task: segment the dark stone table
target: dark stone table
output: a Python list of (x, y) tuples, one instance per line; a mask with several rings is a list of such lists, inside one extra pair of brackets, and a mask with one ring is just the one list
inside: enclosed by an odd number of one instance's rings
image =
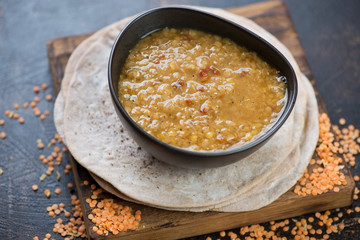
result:
[[(33, 86), (45, 83), (51, 87), (38, 95), (42, 98), (47, 94), (55, 95), (46, 54), (46, 42), (50, 39), (64, 36), (82, 34), (96, 30), (125, 17), (153, 7), (169, 4), (189, 4), (225, 8), (244, 5), (259, 1), (239, 0), (220, 1), (216, 0), (177, 1), (159, 0), (118, 1), (114, 0), (99, 1), (71, 0), (56, 1), (42, 0), (37, 1), (15, 0), (0, 0), (0, 119), (5, 119), (5, 125), (0, 127), (0, 132), (4, 131), (7, 135), (6, 139), (0, 139), (0, 168), (4, 171), (0, 176), (0, 239), (30, 239), (37, 234), (42, 240), (47, 232), (51, 233), (55, 220), (47, 216), (46, 207), (54, 203), (64, 202), (69, 210), (71, 193), (66, 186), (68, 182), (73, 182), (72, 175), (61, 172), (61, 180), (57, 181), (55, 173), (42, 182), (38, 179), (47, 169), (37, 158), (39, 151), (36, 146), (38, 138), (45, 142), (44, 152), (49, 155), (50, 151), (45, 144), (56, 133), (52, 118), (53, 102), (42, 100), (38, 106), (43, 110), (48, 109), (51, 114), (43, 121), (33, 117), (32, 109), (22, 109), (22, 103), (31, 101), (34, 97)], [(297, 1), (286, 1), (320, 92), (324, 100), (333, 123), (337, 123), (340, 117), (344, 117), (348, 124), (354, 124), (356, 128), (360, 128), (360, 4), (358, 0), (349, 1), (327, 0), (315, 1), (309, 0)], [(360, 239), (360, 224), (351, 224), (340, 234), (332, 234), (330, 239)], [(15, 103), (20, 104), (19, 114), (26, 120), (22, 126), (15, 120), (8, 119), (3, 112), (8, 109), (12, 110)], [(58, 187), (62, 189), (62, 193), (47, 199), (41, 191), (35, 192), (30, 188), (34, 184), (38, 184), (40, 189), (48, 188), (53, 189)], [(345, 220), (360, 218), (359, 213), (345, 216)], [(360, 175), (359, 163), (352, 170), (353, 174)], [(206, 236), (200, 236), (193, 239), (205, 239)], [(53, 235), (55, 239), (63, 239), (58, 235)], [(360, 205), (360, 201), (356, 201), (353, 206)], [(64, 164), (70, 160), (65, 156)], [(215, 239), (219, 234), (212, 234)]]

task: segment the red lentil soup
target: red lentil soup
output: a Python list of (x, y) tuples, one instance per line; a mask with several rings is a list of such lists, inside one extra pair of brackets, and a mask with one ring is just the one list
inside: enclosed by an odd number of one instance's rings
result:
[(119, 79), (119, 96), (121, 103), (132, 118), (146, 131), (163, 142), (179, 147), (194, 150), (224, 150), (237, 143), (245, 143), (255, 138), (274, 122), (284, 106), (286, 99), (286, 85), (284, 76), (254, 53), (226, 38), (192, 29), (179, 29), (165, 28), (150, 35), (140, 40), (130, 52), (126, 60)]

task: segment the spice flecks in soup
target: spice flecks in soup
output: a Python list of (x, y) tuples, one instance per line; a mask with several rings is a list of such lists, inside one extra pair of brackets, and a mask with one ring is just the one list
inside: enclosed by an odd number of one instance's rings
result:
[(165, 28), (146, 37), (138, 42), (130, 52), (121, 72), (119, 83), (119, 90), (120, 102), (133, 119), (146, 131), (162, 141), (175, 146), (195, 150), (224, 150), (236, 143), (247, 142), (263, 131), (278, 115), (285, 104), (286, 87), (285, 78), (275, 69), (254, 53), (226, 38), (192, 29), (171, 29)]

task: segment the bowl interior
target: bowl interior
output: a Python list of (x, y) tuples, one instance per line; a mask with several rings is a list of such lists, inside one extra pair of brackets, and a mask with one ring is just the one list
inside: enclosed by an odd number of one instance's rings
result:
[[(264, 134), (255, 140), (250, 142), (235, 150), (229, 150), (228, 153), (245, 150), (250, 148), (266, 140), (278, 130), (288, 117), (295, 103), (297, 92), (297, 82), (295, 74), (290, 64), (280, 52), (270, 44), (260, 37), (239, 25), (213, 15), (195, 9), (180, 7), (164, 7), (150, 10), (140, 15), (128, 24), (119, 35), (114, 44), (111, 54), (109, 64), (109, 71), (110, 87), (113, 99), (121, 112), (129, 118), (131, 118), (122, 107), (118, 98), (118, 81), (122, 67), (130, 51), (140, 39), (145, 37), (153, 32), (167, 27), (182, 28), (190, 28), (199, 30), (229, 38), (238, 44), (244, 46), (248, 49), (255, 52), (267, 62), (281, 72), (281, 75), (285, 76), (287, 80), (287, 100), (282, 113), (278, 118), (275, 124)], [(183, 149), (182, 151), (188, 151)]]

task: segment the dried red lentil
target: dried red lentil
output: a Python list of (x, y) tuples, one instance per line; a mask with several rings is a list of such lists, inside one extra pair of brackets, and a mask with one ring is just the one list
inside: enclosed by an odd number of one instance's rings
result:
[(34, 107), (33, 110), (34, 115), (37, 117), (39, 117), (41, 115), (41, 111), (36, 107)]
[(345, 125), (346, 123), (346, 122), (345, 118), (340, 118), (339, 121), (340, 126), (341, 125)]
[(40, 87), (38, 86), (34, 86), (33, 89), (34, 93), (39, 93), (40, 91)]
[(6, 133), (4, 132), (0, 132), (0, 137), (1, 139), (5, 139), (6, 137)]
[(35, 108), (37, 106), (36, 102), (32, 101), (31, 103), (30, 101), (30, 106), (31, 108)]
[(50, 198), (51, 194), (51, 191), (49, 189), (45, 189), (44, 192), (45, 196), (48, 198)]
[(92, 194), (91, 198), (86, 199), (86, 201), (92, 209), (90, 214), (88, 214), (88, 217), (94, 225), (92, 229), (96, 234), (101, 235), (107, 235), (110, 233), (116, 235), (120, 232), (130, 230), (135, 230), (138, 226), (141, 219), (141, 211), (137, 210), (133, 216), (132, 212), (132, 208), (128, 206), (124, 206), (116, 203), (113, 199), (106, 198), (99, 201), (94, 200), (100, 198), (99, 194), (104, 191), (100, 188), (97, 189), (92, 186)]
[(32, 189), (33, 191), (37, 191), (38, 189), (38, 185), (34, 184), (33, 186), (32, 184)]
[(20, 117), (18, 121), (19, 121), (20, 124), (23, 124), (25, 121), (26, 120), (22, 117)]
[(60, 193), (61, 195), (61, 191), (62, 192), (60, 188), (56, 188), (54, 191), (55, 193), (59, 195)]
[(39, 103), (40, 102), (40, 98), (36, 96), (33, 98), (33, 100), (35, 103)]
[(48, 101), (51, 101), (52, 100), (52, 96), (53, 95), (50, 94), (46, 95), (45, 99)]
[(43, 149), (44, 147), (44, 145), (41, 139), (38, 139), (37, 142), (37, 148), (39, 149)]
[(67, 219), (68, 218), (71, 216), (71, 213), (69, 212), (65, 212), (64, 215)]

